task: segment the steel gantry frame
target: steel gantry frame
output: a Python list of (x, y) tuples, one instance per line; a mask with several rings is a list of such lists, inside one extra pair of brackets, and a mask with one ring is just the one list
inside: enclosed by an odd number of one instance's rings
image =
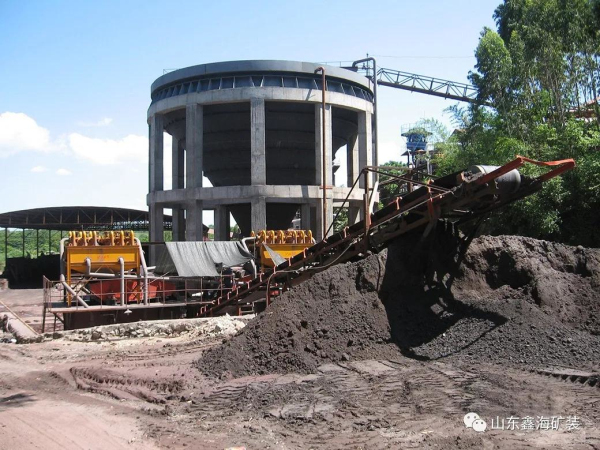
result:
[(467, 83), (456, 82), (439, 78), (411, 73), (397, 70), (378, 67), (375, 58), (369, 57), (352, 62), (352, 66), (344, 68), (352, 71), (363, 72), (368, 79), (374, 83), (374, 92), (376, 95), (376, 85), (381, 85), (414, 92), (465, 102), (489, 106), (489, 104), (478, 99), (478, 91), (476, 87)]
[(377, 69), (377, 84), (425, 94), (464, 102), (485, 104), (478, 100), (478, 89), (472, 85), (465, 83), (455, 82), (443, 79), (390, 69), (382, 68)]

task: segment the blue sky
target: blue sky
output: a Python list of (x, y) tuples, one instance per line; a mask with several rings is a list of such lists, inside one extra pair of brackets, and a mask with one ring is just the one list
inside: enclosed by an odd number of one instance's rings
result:
[[(356, 1), (223, 1), (215, 2), (191, 1), (42, 1), (0, 0), (0, 167), (0, 212), (45, 206), (74, 205), (122, 206), (144, 209), (147, 186), (147, 132), (146, 113), (150, 100), (150, 85), (165, 70), (204, 63), (240, 59), (281, 59), (320, 62), (350, 61), (370, 55), (377, 57), (379, 66), (464, 82), (475, 61), (473, 53), (483, 26), (494, 27), (492, 13), (501, 0), (409, 1), (360, 2)], [(379, 93), (380, 162), (396, 158), (403, 145), (400, 133), (401, 125), (432, 117), (451, 125), (443, 110), (453, 102), (381, 86)]]

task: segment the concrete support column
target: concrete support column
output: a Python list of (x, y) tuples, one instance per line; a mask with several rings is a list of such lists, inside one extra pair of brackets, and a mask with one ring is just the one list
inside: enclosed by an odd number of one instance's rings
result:
[(266, 185), (266, 143), (265, 103), (264, 99), (259, 99), (253, 98), (251, 101), (251, 185)]
[[(323, 158), (322, 143), (322, 104), (315, 104), (315, 177), (317, 185), (322, 185), (322, 162)], [(332, 184), (332, 159), (332, 130), (331, 109), (331, 105), (326, 105), (326, 111), (325, 115), (326, 125), (326, 153), (327, 183), (330, 187)]]
[[(185, 156), (184, 151), (179, 139), (172, 137), (172, 171), (171, 175), (172, 179), (172, 189), (183, 189), (185, 181), (184, 164), (184, 160)], [(172, 207), (172, 235), (173, 241), (185, 241), (185, 210), (180, 205)]]
[(172, 241), (185, 241), (185, 219), (184, 214), (185, 210), (179, 206), (172, 208)]
[[(315, 104), (315, 171), (316, 184), (324, 188), (333, 185), (333, 179), (332, 164), (333, 160), (332, 151), (332, 122), (331, 105), (326, 105), (325, 114), (325, 164), (327, 176), (327, 186), (323, 186), (322, 171), (323, 173), (323, 135), (322, 104)], [(323, 209), (322, 200), (319, 200), (319, 205), (316, 211), (316, 217), (317, 227), (316, 232), (317, 240), (323, 239), (322, 214)], [(333, 212), (332, 191), (328, 189), (327, 202), (327, 219), (325, 217), (327, 229), (332, 222), (333, 218)]]
[(351, 203), (348, 209), (348, 224), (349, 226), (354, 224), (361, 220), (361, 206), (355, 205)]
[[(149, 228), (150, 242), (164, 242), (164, 233), (163, 210), (162, 206), (151, 204), (149, 210), (150, 221)], [(156, 265), (159, 258), (160, 251), (162, 246), (160, 245), (151, 245), (150, 252), (150, 266)]]
[(187, 206), (186, 219), (186, 241), (203, 241), (203, 220), (202, 216), (203, 210), (203, 206), (202, 201), (195, 200), (190, 202)]
[(311, 205), (307, 203), (301, 205), (300, 209), (301, 219), (301, 229), (304, 230), (310, 230), (311, 228)]
[(266, 221), (266, 201), (265, 197), (254, 197), (251, 202), (251, 230), (257, 232), (260, 230), (266, 229), (267, 226)]
[[(313, 233), (317, 242), (323, 239), (323, 233), (322, 216), (323, 218), (322, 209), (322, 204), (323, 200), (319, 199), (317, 202), (316, 213), (316, 229)], [(327, 208), (327, 217), (325, 218), (327, 222), (327, 229), (333, 221), (333, 208)], [(327, 236), (331, 236), (334, 232), (333, 228), (332, 226), (327, 235)], [(328, 197), (329, 204), (333, 203), (331, 197)]]
[(214, 241), (225, 241), (229, 240), (230, 227), (229, 220), (229, 212), (227, 206), (223, 205), (215, 207), (214, 219), (215, 217), (214, 230)]
[(359, 157), (358, 136), (354, 134), (349, 140), (347, 146), (347, 179), (346, 184), (350, 189), (358, 176), (360, 172), (359, 163)]
[(159, 114), (155, 114), (150, 118), (149, 129), (149, 192), (161, 191), (164, 189), (163, 158), (163, 139), (164, 125), (163, 116)]
[[(372, 127), (371, 113), (367, 112), (358, 112), (358, 142), (359, 164), (359, 170), (361, 170), (367, 166), (372, 166), (372, 130), (371, 125)], [(364, 179), (361, 179), (359, 187), (364, 188)], [(373, 178), (371, 175), (369, 180), (370, 184), (370, 187), (373, 187), (372, 182)]]
[(186, 142), (185, 146), (186, 154), (186, 188), (190, 189), (202, 186), (203, 156), (203, 106), (196, 104), (192, 104), (186, 106)]
[(185, 154), (182, 146), (178, 138), (172, 137), (172, 189), (183, 189), (185, 185), (185, 181), (184, 164)]

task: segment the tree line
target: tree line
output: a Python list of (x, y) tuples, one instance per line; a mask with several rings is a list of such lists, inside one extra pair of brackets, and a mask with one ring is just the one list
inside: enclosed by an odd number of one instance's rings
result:
[[(478, 103), (467, 107), (456, 105), (448, 108), (457, 129), (451, 138), (439, 145), (443, 151), (436, 159), (438, 174), (443, 175), (477, 164), (503, 164), (520, 155), (543, 161), (574, 158), (577, 164), (576, 169), (550, 181), (541, 192), (511, 205), (486, 221), (485, 231), (494, 234), (517, 234), (589, 246), (600, 246), (600, 15), (600, 0), (506, 0), (498, 6), (494, 13), (496, 29), (484, 28), (475, 52), (476, 60), (475, 70), (469, 74), (470, 81), (479, 89)], [(524, 174), (535, 175), (542, 169), (536, 167), (525, 167)]]

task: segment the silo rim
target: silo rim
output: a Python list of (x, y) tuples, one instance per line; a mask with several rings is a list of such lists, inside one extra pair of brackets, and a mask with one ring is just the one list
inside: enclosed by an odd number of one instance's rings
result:
[(151, 89), (152, 93), (168, 85), (189, 79), (205, 76), (255, 72), (264, 74), (268, 72), (314, 75), (316, 69), (321, 66), (325, 67), (327, 77), (330, 77), (355, 83), (366, 89), (372, 93), (372, 87), (370, 81), (366, 77), (346, 69), (338, 67), (315, 63), (297, 61), (275, 60), (240, 60), (238, 61), (227, 61), (203, 64), (197, 65), (175, 70), (165, 74), (156, 79), (152, 84)]

